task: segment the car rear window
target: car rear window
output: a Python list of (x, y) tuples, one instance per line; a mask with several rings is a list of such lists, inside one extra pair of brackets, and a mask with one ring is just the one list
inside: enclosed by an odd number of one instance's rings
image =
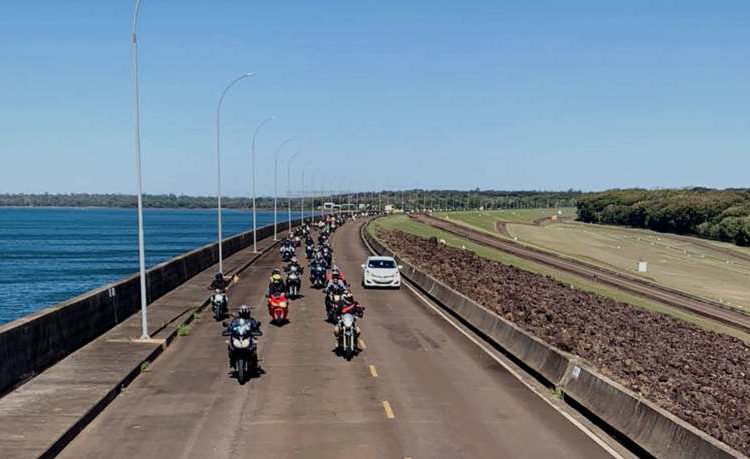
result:
[(396, 268), (396, 263), (392, 260), (370, 260), (368, 264), (369, 269), (370, 268), (388, 268), (393, 269), (391, 268)]

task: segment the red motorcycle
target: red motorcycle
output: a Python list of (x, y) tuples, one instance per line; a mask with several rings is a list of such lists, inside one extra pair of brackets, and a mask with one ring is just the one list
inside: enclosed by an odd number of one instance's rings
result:
[(288, 317), (288, 301), (286, 295), (283, 293), (279, 293), (273, 294), (268, 298), (268, 310), (274, 324), (279, 325), (288, 322), (287, 315)]

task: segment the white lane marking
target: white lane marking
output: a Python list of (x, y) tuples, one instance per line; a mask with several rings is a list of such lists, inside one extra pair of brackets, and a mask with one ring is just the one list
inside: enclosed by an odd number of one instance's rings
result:
[(514, 369), (499, 358), (482, 343), (459, 326), (443, 311), (434, 305), (408, 282), (401, 282), (409, 289), (426, 305), (446, 320), (446, 321), (487, 354), (520, 382), (536, 394), (550, 406), (554, 409), (606, 451), (612, 456), (619, 459), (625, 458), (597, 435), (569, 414), (557, 406), (548, 399), (545, 393), (540, 392), (536, 387), (529, 383)]
[(378, 373), (376, 367), (373, 365), (369, 365), (369, 369), (371, 374), (373, 378), (377, 378), (378, 377)]

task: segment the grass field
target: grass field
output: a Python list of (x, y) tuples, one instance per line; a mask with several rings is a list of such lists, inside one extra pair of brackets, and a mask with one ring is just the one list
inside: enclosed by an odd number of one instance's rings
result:
[(572, 274), (560, 271), (489, 248), (472, 242), (468, 240), (414, 221), (403, 215), (397, 215), (375, 220), (370, 224), (369, 230), (374, 234), (382, 230), (399, 230), (411, 233), (426, 238), (434, 236), (445, 241), (448, 245), (469, 250), (480, 256), (523, 269), (532, 272), (550, 277), (578, 289), (595, 293), (642, 308), (672, 316), (695, 324), (707, 329), (731, 335), (750, 343), (750, 335), (744, 333), (714, 321), (690, 314), (681, 310), (593, 282)]
[(510, 223), (524, 223), (531, 224), (536, 220), (557, 215), (562, 218), (573, 218), (577, 215), (575, 208), (562, 208), (560, 209), (548, 208), (546, 209), (509, 209), (485, 211), (474, 211), (440, 212), (435, 214), (435, 216), (465, 223), (492, 233), (496, 233), (495, 223), (499, 221)]
[[(472, 212), (458, 212), (447, 214), (449, 220), (460, 222), (499, 236), (494, 224), (498, 221), (508, 222), (506, 228), (510, 236), (518, 242), (619, 271), (639, 275), (658, 283), (750, 312), (750, 261), (722, 252), (727, 249), (739, 253), (750, 253), (747, 249), (723, 243), (694, 238), (687, 238), (644, 230), (564, 221), (560, 223), (546, 222), (541, 225), (529, 224), (538, 218), (554, 214), (554, 209), (525, 209), (512, 211)], [(636, 274), (636, 267), (639, 260), (648, 261), (648, 273)], [(573, 217), (576, 209), (564, 209), (563, 217)]]

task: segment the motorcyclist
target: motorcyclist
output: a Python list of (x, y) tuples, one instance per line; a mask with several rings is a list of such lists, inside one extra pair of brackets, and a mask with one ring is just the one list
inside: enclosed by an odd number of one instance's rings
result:
[(325, 266), (326, 266), (326, 262), (321, 250), (319, 249), (315, 251), (313, 258), (313, 263), (319, 264)]
[(294, 255), (295, 253), (295, 249), (293, 243), (288, 241), (289, 240), (285, 240), (280, 250), (282, 258), (290, 257)]
[(220, 292), (224, 292), (231, 282), (231, 278), (226, 278), (222, 272), (216, 272), (213, 279), (209, 287), (210, 290), (219, 290)]
[(341, 277), (341, 272), (337, 269), (333, 269), (331, 273), (331, 278), (328, 282), (324, 290), (325, 293), (327, 294), (335, 289), (339, 289), (343, 291), (347, 290), (347, 286), (345, 282)]
[(279, 294), (286, 294), (287, 287), (279, 269), (274, 268), (271, 275), (269, 284), (266, 296), (268, 297)]
[[(261, 328), (261, 322), (252, 317), (250, 307), (244, 304), (239, 307), (238, 312), (228, 325), (224, 334), (231, 337), (231, 330), (235, 327), (243, 324), (249, 322), (252, 335), (255, 336), (262, 336)], [(228, 343), (228, 352), (230, 363), (230, 367), (233, 371), (235, 368), (235, 363), (233, 359), (231, 348)]]
[(288, 265), (284, 267), (284, 271), (285, 273), (289, 273), (295, 266), (299, 274), (303, 274), (303, 269), (301, 265), (298, 262), (297, 256), (293, 256), (290, 261)]
[(315, 249), (314, 243), (313, 243), (312, 239), (309, 239), (305, 241), (305, 251), (307, 258), (311, 258), (314, 253)]
[(351, 291), (346, 291), (342, 296), (342, 301), (340, 305), (338, 312), (337, 310), (339, 316), (348, 313), (352, 314), (360, 318), (363, 318), (365, 308), (358, 303), (355, 299)]

